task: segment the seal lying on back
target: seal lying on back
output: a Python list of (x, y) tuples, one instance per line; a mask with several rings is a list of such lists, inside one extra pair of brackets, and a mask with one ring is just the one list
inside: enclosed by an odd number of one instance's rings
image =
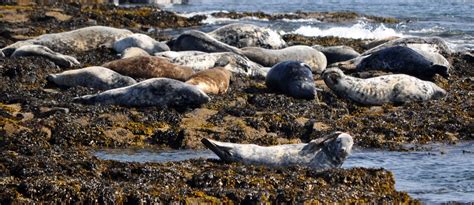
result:
[(136, 47), (140, 48), (144, 50), (149, 54), (152, 55), (156, 52), (168, 51), (170, 50), (168, 46), (164, 43), (159, 42), (152, 38), (144, 34), (133, 34), (116, 41), (113, 45), (114, 50), (118, 53), (122, 53), (125, 49), (132, 47)]
[(316, 94), (316, 89), (311, 70), (309, 66), (301, 62), (295, 61), (284, 61), (272, 67), (268, 73), (266, 77), (266, 84), (269, 89), (282, 92), (287, 95), (292, 97), (306, 99), (310, 100), (315, 98)]
[(304, 62), (312, 68), (314, 72), (320, 73), (326, 68), (327, 64), (326, 57), (319, 51), (308, 46), (292, 46), (283, 49), (277, 50), (272, 50), (263, 48), (255, 47), (250, 47), (242, 49), (243, 54), (251, 60), (263, 66), (269, 67), (273, 66), (278, 63), (284, 61), (289, 61), (291, 60)]
[(445, 65), (443, 60), (440, 64), (435, 64), (434, 60), (438, 57), (427, 58), (418, 52), (410, 48), (402, 46), (396, 46), (392, 47), (389, 47), (375, 52), (368, 56), (361, 57), (359, 62), (356, 67), (357, 71), (376, 70), (380, 70), (407, 74), (423, 78), (431, 78), (435, 75), (438, 74), (446, 78), (449, 78), (449, 66)]
[(172, 44), (172, 50), (177, 51), (200, 51), (208, 53), (219, 52), (232, 52), (237, 54), (241, 54), (241, 52), (238, 48), (231, 46), (219, 41), (205, 33), (195, 30), (191, 30), (183, 33), (175, 40), (173, 40), (169, 43)]
[(191, 76), (189, 80), (186, 81), (187, 84), (196, 85), (200, 89), (207, 94), (221, 94), (227, 92), (230, 82), (231, 76), (231, 72), (224, 68), (220, 67), (201, 71)]
[(71, 67), (75, 65), (79, 65), (80, 63), (77, 59), (71, 56), (61, 54), (53, 51), (47, 47), (40, 45), (25, 45), (15, 50), (11, 56), (12, 57), (33, 56), (39, 56), (46, 57), (57, 65), (61, 67), (66, 68)]
[(381, 105), (387, 103), (391, 103), (398, 104), (413, 101), (422, 101), (439, 99), (446, 96), (446, 91), (429, 81), (424, 81), (414, 77), (403, 74), (398, 74), (376, 77), (367, 79), (363, 79), (347, 76), (338, 68), (329, 68), (323, 72), (322, 77), (327, 86), (334, 92), (341, 97), (349, 99), (362, 104), (373, 105)]
[(66, 32), (57, 33), (49, 34), (45, 34), (35, 38), (23, 41), (19, 41), (4, 48), (2, 50), (6, 56), (9, 56), (18, 48), (25, 45), (42, 45), (47, 47), (53, 50), (60, 51), (65, 50), (79, 52), (86, 51), (97, 48), (102, 45), (111, 47), (114, 42), (121, 38), (134, 34), (130, 31), (125, 29), (119, 29), (111, 27), (99, 26), (92, 26)]
[(165, 78), (152, 78), (130, 86), (108, 90), (104, 92), (93, 95), (87, 95), (73, 99), (75, 100), (73, 101), (88, 104), (110, 104), (142, 107), (146, 106), (173, 107), (181, 108), (190, 107), (197, 107), (205, 103), (209, 102), (210, 98), (203, 92), (196, 87), (176, 80)]
[(178, 80), (183, 81), (187, 80), (193, 73), (192, 68), (171, 63), (168, 59), (154, 56), (138, 56), (116, 60), (103, 64), (102, 66), (113, 70), (121, 74), (137, 78), (149, 78), (164, 77)]
[(206, 53), (198, 54), (194, 52), (187, 52), (187, 54), (182, 55), (177, 53), (178, 57), (170, 58), (171, 62), (177, 64), (190, 67), (196, 71), (200, 71), (205, 70), (216, 67), (224, 67), (231, 72), (248, 76), (256, 77), (260, 77), (265, 76), (267, 71), (260, 65), (255, 63), (244, 56), (241, 56), (234, 53), (228, 52), (210, 53)]
[(316, 169), (337, 168), (341, 166), (350, 153), (353, 145), (353, 139), (348, 133), (336, 132), (318, 139), (313, 140), (306, 144), (291, 144), (265, 147), (252, 144), (241, 144), (220, 142), (208, 139), (202, 139), (202, 143), (211, 150), (222, 160), (226, 162), (241, 162), (247, 164), (267, 165), (275, 167), (299, 165)]
[(61, 73), (55, 74), (51, 74), (47, 76), (47, 80), (61, 86), (65, 86), (70, 87), (80, 86), (106, 90), (123, 87), (135, 84), (136, 82), (134, 79), (127, 76), (123, 76), (116, 72), (107, 68), (96, 66), (90, 67), (79, 69), (65, 71)]
[(250, 24), (237, 23), (233, 23), (221, 27), (209, 33), (208, 34), (218, 40), (229, 45), (234, 46), (239, 48), (248, 47), (259, 47), (271, 49), (278, 49), (286, 47), (286, 43), (281, 37), (281, 36), (274, 31), (268, 28), (265, 28)]
[(313, 48), (321, 52), (326, 56), (327, 60), (327, 64), (329, 65), (334, 63), (348, 60), (353, 59), (360, 56), (360, 54), (351, 47), (347, 46), (335, 46), (325, 47), (317, 45), (312, 47)]

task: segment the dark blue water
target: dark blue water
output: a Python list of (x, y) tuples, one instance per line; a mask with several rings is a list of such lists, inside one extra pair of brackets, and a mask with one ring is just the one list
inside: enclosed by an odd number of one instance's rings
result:
[[(296, 33), (311, 36), (325, 36), (332, 35), (344, 37), (363, 38), (381, 38), (391, 36), (440, 36), (452, 43), (452, 48), (458, 50), (474, 50), (474, 0), (295, 0), (291, 1), (283, 0), (268, 0), (264, 1), (248, 0), (190, 0), (189, 4), (183, 5), (173, 5), (166, 8), (189, 16), (193, 14), (207, 14), (217, 11), (261, 11), (269, 13), (286, 13), (300, 11), (319, 12), (352, 11), (363, 14), (398, 18), (406, 20), (399, 24), (389, 25), (367, 23), (362, 19), (358, 22), (347, 24), (324, 23), (313, 21), (266, 21), (247, 19), (242, 21), (268, 26), (285, 33)], [(235, 20), (210, 18), (206, 23), (220, 25), (235, 22)]]
[[(382, 167), (393, 172), (395, 176), (396, 185), (396, 189), (400, 191), (406, 191), (413, 197), (419, 199), (428, 204), (435, 204), (453, 201), (465, 203), (470, 202), (474, 202), (474, 142), (454, 146), (438, 145), (433, 145), (431, 152), (388, 152), (369, 150), (355, 150), (353, 154), (349, 157), (343, 165), (344, 168), (357, 167), (362, 167), (377, 168)], [(178, 161), (194, 159), (218, 158), (210, 150), (179, 150), (162, 152), (154, 150), (103, 150), (95, 153), (98, 158), (109, 160), (113, 160), (127, 162), (159, 162)]]

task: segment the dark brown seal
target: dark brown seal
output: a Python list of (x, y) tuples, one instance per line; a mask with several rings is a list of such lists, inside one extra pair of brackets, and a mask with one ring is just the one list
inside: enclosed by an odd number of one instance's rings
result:
[(192, 68), (171, 63), (168, 59), (163, 58), (154, 56), (138, 56), (134, 57), (126, 58), (109, 62), (102, 65), (102, 66), (113, 70), (121, 74), (137, 78), (151, 78), (162, 77), (174, 79), (178, 80), (183, 81), (187, 80), (193, 73)]

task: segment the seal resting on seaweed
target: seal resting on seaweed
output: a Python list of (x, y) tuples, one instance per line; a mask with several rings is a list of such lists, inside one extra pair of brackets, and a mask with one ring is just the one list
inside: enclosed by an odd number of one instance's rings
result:
[(403, 103), (413, 101), (422, 101), (439, 99), (446, 96), (446, 91), (435, 84), (431, 82), (418, 79), (418, 78), (403, 74), (388, 75), (364, 79), (357, 78), (345, 75), (339, 68), (329, 68), (323, 72), (322, 77), (327, 86), (334, 92), (341, 97), (349, 99), (362, 104), (373, 105), (381, 105), (387, 103)]
[(256, 47), (248, 47), (242, 49), (243, 54), (251, 60), (263, 66), (271, 67), (283, 61), (289, 61), (291, 60), (296, 61), (300, 61), (310, 66), (315, 73), (321, 73), (325, 69), (327, 65), (327, 61), (325, 55), (319, 51), (308, 46), (293, 46), (285, 48), (276, 50), (274, 50)]
[(171, 48), (175, 51), (200, 51), (208, 53), (219, 52), (232, 52), (238, 54), (242, 54), (239, 48), (223, 43), (207, 34), (197, 30), (190, 30), (185, 32), (184, 32), (174, 40), (170, 41), (169, 44), (172, 44)]
[(278, 49), (286, 47), (286, 43), (279, 34), (269, 28), (265, 28), (250, 24), (237, 23), (233, 23), (220, 27), (213, 31), (208, 33), (211, 36), (220, 41), (229, 45), (234, 46), (239, 48), (248, 47), (259, 47), (271, 49)]
[(136, 82), (133, 78), (126, 76), (120, 75), (119, 73), (104, 67), (95, 66), (72, 70), (65, 71), (61, 73), (55, 74), (51, 74), (47, 76), (47, 80), (61, 86), (73, 87), (78, 86), (88, 87), (93, 88), (105, 90), (123, 87), (135, 84)]
[(151, 78), (164, 77), (178, 80), (183, 81), (187, 80), (193, 73), (192, 68), (171, 63), (168, 59), (160, 57), (154, 56), (136, 56), (134, 57), (124, 58), (108, 62), (102, 65), (102, 66), (113, 70), (124, 75), (139, 78)]
[(53, 51), (47, 47), (46, 46), (38, 45), (25, 45), (15, 50), (11, 56), (11, 57), (34, 56), (38, 56), (45, 57), (53, 62), (57, 65), (64, 68), (68, 68), (77, 65), (81, 64), (80, 63), (77, 59), (71, 56), (61, 54)]
[(185, 82), (188, 84), (195, 85), (204, 92), (208, 94), (221, 94), (227, 92), (229, 86), (232, 73), (226, 69), (221, 67), (216, 67), (218, 68), (213, 68), (208, 70), (204, 70), (194, 74)]
[(449, 78), (449, 62), (439, 54), (425, 50), (414, 49), (403, 46), (395, 46), (393, 47), (388, 47), (374, 52), (369, 55), (363, 56), (347, 61), (334, 64), (332, 65), (347, 69), (355, 69), (358, 71), (378, 70), (406, 74), (427, 79), (433, 78), (437, 73), (445, 78)]
[(272, 67), (268, 73), (265, 82), (267, 87), (272, 90), (280, 91), (286, 95), (293, 97), (311, 100), (316, 97), (316, 89), (311, 70), (311, 67), (301, 62), (297, 61), (284, 61)]
[(336, 132), (329, 135), (313, 140), (306, 144), (292, 144), (272, 146), (265, 147), (253, 144), (243, 144), (220, 142), (204, 138), (202, 142), (205, 146), (211, 150), (222, 160), (226, 162), (242, 162), (246, 164), (252, 164), (272, 166), (276, 167), (297, 165), (304, 166), (316, 169), (335, 168), (340, 167), (351, 152), (353, 144), (352, 136), (346, 133)]
[(183, 82), (166, 78), (153, 78), (135, 84), (130, 86), (109, 90), (93, 95), (87, 95), (75, 98), (73, 101), (86, 104), (110, 104), (140, 107), (150, 106), (183, 108), (190, 107), (198, 107), (203, 104), (209, 102), (210, 98), (202, 91), (195, 86), (187, 84)]
[(224, 67), (233, 73), (240, 74), (253, 77), (264, 77), (268, 71), (265, 68), (243, 56), (230, 52), (204, 53), (195, 52), (191, 52), (183, 51), (185, 52), (168, 53), (168, 59), (173, 63), (180, 65), (191, 67), (195, 71), (200, 71), (205, 70), (216, 67)]

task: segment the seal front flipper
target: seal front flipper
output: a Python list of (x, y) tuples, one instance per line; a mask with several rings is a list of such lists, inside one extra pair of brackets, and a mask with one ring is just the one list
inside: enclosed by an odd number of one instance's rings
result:
[(217, 145), (217, 142), (204, 138), (201, 141), (204, 145), (216, 154), (222, 161), (227, 162), (233, 162), (232, 157), (233, 159), (231, 152), (230, 154), (230, 150), (233, 148), (222, 146)]

